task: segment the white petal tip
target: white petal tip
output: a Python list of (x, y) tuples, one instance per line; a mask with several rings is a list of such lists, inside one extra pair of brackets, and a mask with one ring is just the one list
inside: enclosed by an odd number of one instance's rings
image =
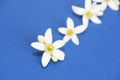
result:
[(58, 62), (58, 59), (53, 56), (51, 58), (53, 62)]
[(46, 32), (49, 31), (51, 31), (52, 33), (52, 29), (50, 28), (48, 28)]
[(101, 24), (103, 22), (101, 21), (97, 22), (93, 22), (96, 24)]
[(75, 10), (73, 9), (77, 6), (72, 5), (72, 9)]
[(65, 60), (65, 55), (64, 58), (63, 57), (62, 61)]
[(72, 20), (72, 18), (70, 17), (68, 17), (67, 20)]
[(44, 36), (40, 35), (37, 36), (39, 37), (37, 37), (39, 42), (44, 43), (45, 41), (45, 40)]
[(29, 44), (32, 46), (33, 44), (34, 43)]
[(47, 64), (46, 64), (42, 62), (42, 67), (47, 67)]
[(79, 42), (75, 42), (77, 43), (73, 43), (78, 46), (79, 44)]
[(61, 29), (59, 28), (58, 29), (58, 30), (61, 34)]
[(48, 28), (48, 30), (51, 30), (51, 28)]
[(92, 22), (96, 24), (101, 24), (102, 22), (97, 16), (93, 16), (91, 19)]
[(72, 5), (72, 9), (73, 8), (76, 6)]
[(43, 65), (42, 63), (42, 65), (44, 68), (48, 65)]
[(101, 24), (103, 22), (101, 21), (96, 24)]
[(65, 57), (65, 55), (63, 58), (59, 59), (60, 61), (64, 61)]
[(51, 43), (52, 43), (52, 39), (53, 41), (52, 36), (52, 29), (50, 28), (48, 28), (45, 33), (45, 43), (48, 43), (46, 44)]
[(34, 47), (35, 43), (36, 42), (31, 43), (31, 47), (35, 48)]
[(52, 32), (52, 30), (53, 29), (49, 28), (46, 30), (46, 34), (48, 32)]
[(61, 34), (65, 35), (66, 33), (67, 28), (66, 28), (60, 27), (62, 28), (58, 28), (58, 30)]
[(76, 6), (72, 5), (72, 9), (73, 11), (77, 9), (75, 8), (79, 8)]
[(48, 64), (42, 63), (42, 67), (45, 67), (43, 68), (47, 67)]
[(75, 44), (78, 45), (79, 45), (79, 43)]

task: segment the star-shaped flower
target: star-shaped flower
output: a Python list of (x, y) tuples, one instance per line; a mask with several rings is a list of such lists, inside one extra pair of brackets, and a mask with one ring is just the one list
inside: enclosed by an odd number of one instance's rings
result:
[(85, 0), (85, 9), (80, 7), (74, 6), (72, 6), (72, 8), (73, 12), (77, 14), (77, 15), (84, 16), (82, 18), (83, 24), (87, 24), (88, 25), (90, 19), (93, 23), (100, 24), (101, 22), (101, 20), (96, 16), (99, 16), (98, 13), (99, 10), (94, 8), (93, 7), (92, 1), (90, 0)]
[(67, 18), (67, 28), (63, 27), (61, 27), (57, 30), (64, 35), (65, 35), (63, 39), (63, 40), (65, 43), (69, 41), (71, 39), (74, 44), (79, 45), (79, 41), (77, 35), (78, 34), (79, 34), (85, 31), (87, 27), (87, 25), (82, 25), (75, 27), (74, 28), (74, 23), (72, 19), (71, 18)]
[(99, 3), (101, 3), (101, 7), (103, 11), (107, 8), (108, 5), (112, 10), (116, 11), (119, 10), (120, 1), (118, 0), (92, 0)]
[(51, 58), (54, 62), (57, 62), (59, 60), (63, 61), (65, 56), (64, 52), (59, 49), (59, 48), (63, 47), (65, 43), (63, 42), (65, 41), (59, 40), (58, 40), (53, 43), (51, 42), (53, 41), (52, 38), (52, 31), (50, 27), (48, 30), (47, 28), (47, 31), (45, 33), (45, 37), (41, 35), (38, 36), (38, 41), (40, 42), (33, 42), (31, 45), (32, 47), (38, 50), (43, 51), (44, 51), (43, 55), (42, 56), (42, 60), (41, 60), (43, 67), (46, 67), (48, 64)]

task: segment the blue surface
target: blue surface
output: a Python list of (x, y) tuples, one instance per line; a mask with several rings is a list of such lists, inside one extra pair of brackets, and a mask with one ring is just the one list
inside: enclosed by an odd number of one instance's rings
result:
[(105, 12), (105, 15), (101, 18), (103, 22), (102, 24), (98, 25), (91, 23), (90, 23), (88, 28), (83, 34), (79, 35), (80, 43), (79, 47), (75, 45), (70, 41), (61, 49), (65, 51), (66, 56), (65, 60), (62, 62), (55, 63), (51, 62), (50, 63), (47, 68), (43, 68), (40, 61), (41, 57), (38, 53), (34, 52), (39, 52), (30, 46), (31, 42), (37, 41), (37, 38), (36, 40), (38, 34), (44, 34), (45, 30), (50, 27), (54, 30), (53, 31), (54, 40), (62, 39), (64, 37), (56, 30), (61, 26), (66, 26), (66, 21), (67, 17), (71, 17), (74, 21), (76, 26), (81, 24), (81, 18), (73, 13), (71, 9), (71, 5), (82, 6), (84, 5), (84, 0), (0, 0), (0, 80), (120, 80), (120, 11), (115, 12), (108, 8)]

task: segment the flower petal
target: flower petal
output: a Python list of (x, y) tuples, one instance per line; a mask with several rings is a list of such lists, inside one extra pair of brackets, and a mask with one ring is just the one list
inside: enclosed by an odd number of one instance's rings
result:
[(107, 3), (106, 2), (102, 2), (101, 5), (101, 10), (104, 11), (105, 11), (107, 7)]
[(81, 15), (80, 16), (84, 14), (85, 10), (85, 9), (75, 6), (72, 6), (72, 8), (73, 12), (77, 14), (77, 15)]
[(104, 0), (92, 0), (95, 2), (102, 2)]
[(85, 15), (82, 17), (82, 22), (83, 24), (88, 26), (89, 20)]
[(42, 43), (46, 42), (45, 41), (45, 40), (44, 36), (40, 35), (38, 35), (38, 41)]
[(111, 9), (115, 11), (118, 11), (119, 10), (119, 6), (118, 5), (114, 5), (116, 4), (111, 0), (108, 4)]
[(99, 16), (103, 16), (104, 12), (103, 14), (103, 11), (101, 3), (100, 5), (96, 4), (94, 5), (92, 6), (94, 6), (93, 11), (95, 15)]
[(105, 14), (101, 11), (100, 11), (95, 14), (98, 16), (103, 16)]
[(94, 15), (95, 16), (91, 17), (91, 21), (96, 24), (101, 24), (102, 23), (100, 19), (96, 16)]
[(63, 61), (65, 57), (65, 55), (63, 51), (56, 49), (58, 50), (56, 50), (52, 53), (54, 57), (56, 57), (58, 59)]
[(75, 33), (78, 34), (82, 33), (83, 32), (87, 29), (88, 26), (86, 25), (79, 25), (81, 26), (77, 26), (75, 29)]
[(52, 43), (52, 31), (50, 27), (48, 30), (47, 28), (47, 31), (45, 33), (45, 42), (46, 44), (51, 43)]
[(92, 1), (90, 0), (85, 0), (85, 9), (90, 9), (92, 4)]
[(120, 1), (118, 0), (113, 0), (113, 1), (115, 5), (120, 6)]
[(67, 28), (64, 28), (62, 27), (58, 29), (59, 32), (63, 34), (66, 34)]
[(74, 35), (72, 38), (72, 42), (77, 45), (79, 45), (79, 41), (77, 35)]
[(53, 62), (57, 62), (58, 60), (56, 57), (52, 56), (51, 57), (51, 58)]
[(67, 36), (64, 36), (63, 40), (66, 44), (71, 38), (70, 37), (66, 35)]
[(44, 52), (42, 58), (41, 63), (42, 61), (42, 66), (45, 67), (47, 66), (51, 58), (51, 54), (46, 52)]
[(43, 51), (45, 50), (45, 45), (42, 43), (37, 42), (33, 42), (31, 45), (32, 47), (38, 50)]
[(58, 40), (53, 43), (53, 44), (56, 49), (63, 47), (65, 45), (64, 41), (60, 40)]
[(73, 29), (74, 28), (74, 24), (73, 20), (69, 17), (67, 19), (67, 28)]

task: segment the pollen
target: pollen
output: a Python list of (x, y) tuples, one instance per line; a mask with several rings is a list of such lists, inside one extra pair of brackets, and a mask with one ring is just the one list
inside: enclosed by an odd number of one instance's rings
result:
[(67, 35), (70, 36), (71, 36), (75, 33), (74, 32), (72, 29), (68, 29), (67, 31)]
[(90, 11), (86, 11), (86, 14), (85, 14), (87, 18), (89, 18), (90, 19), (93, 15), (94, 14)]
[(110, 2), (110, 0), (105, 0), (105, 2)]
[(51, 44), (46, 44), (45, 47), (45, 51), (50, 53), (51, 52), (54, 50), (54, 46)]

